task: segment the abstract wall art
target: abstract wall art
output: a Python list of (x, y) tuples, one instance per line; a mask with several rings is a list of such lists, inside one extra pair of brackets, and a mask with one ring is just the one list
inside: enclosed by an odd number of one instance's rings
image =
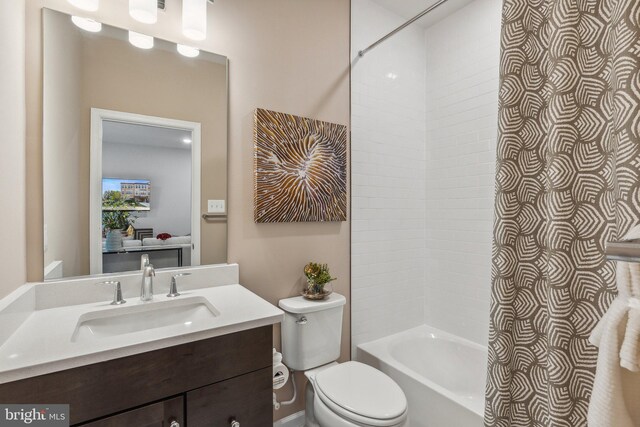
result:
[(254, 144), (254, 171), (255, 175), (254, 218), (257, 223), (280, 222), (346, 221), (347, 203), (347, 126), (257, 108), (255, 115)]

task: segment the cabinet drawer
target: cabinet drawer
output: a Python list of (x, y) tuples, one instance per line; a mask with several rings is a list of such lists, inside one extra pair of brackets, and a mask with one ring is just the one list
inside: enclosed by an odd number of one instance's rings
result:
[(189, 427), (230, 427), (233, 420), (237, 420), (241, 427), (261, 427), (273, 425), (272, 404), (272, 368), (266, 368), (215, 384), (191, 391), (187, 395), (187, 410)]
[(160, 402), (142, 407), (96, 421), (80, 425), (83, 427), (122, 427), (126, 426), (147, 427), (180, 427), (184, 426), (184, 398), (181, 396)]

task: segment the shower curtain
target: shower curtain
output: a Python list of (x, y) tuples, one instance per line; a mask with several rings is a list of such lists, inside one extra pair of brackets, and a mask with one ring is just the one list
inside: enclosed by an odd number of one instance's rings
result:
[(498, 142), (488, 370), (484, 425), (505, 427), (522, 426), (587, 426), (586, 418), (598, 351), (588, 343), (588, 336), (615, 296), (615, 265), (604, 258), (605, 243), (625, 234), (640, 218), (640, 0), (504, 0), (502, 20)]

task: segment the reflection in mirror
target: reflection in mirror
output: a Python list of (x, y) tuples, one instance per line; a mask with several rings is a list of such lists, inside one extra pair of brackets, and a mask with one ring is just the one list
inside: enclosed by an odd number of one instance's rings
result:
[(185, 266), (226, 262), (226, 212), (207, 221), (203, 220), (208, 200), (226, 200), (227, 158), (227, 59), (219, 55), (180, 47), (187, 55), (179, 53), (177, 44), (153, 38), (153, 47), (144, 50), (131, 44), (128, 31), (104, 25), (98, 33), (87, 32), (73, 24), (69, 15), (45, 9), (43, 15), (44, 53), (43, 94), (44, 279), (136, 270), (140, 268), (140, 256), (146, 253), (156, 268)]
[(200, 179), (199, 157), (200, 149), (200, 123), (189, 122), (106, 110), (91, 109), (91, 152), (101, 156), (90, 156), (90, 269), (93, 274), (136, 270), (140, 265), (140, 257), (146, 253), (156, 268), (198, 265), (200, 260), (199, 199), (191, 196), (199, 193)]

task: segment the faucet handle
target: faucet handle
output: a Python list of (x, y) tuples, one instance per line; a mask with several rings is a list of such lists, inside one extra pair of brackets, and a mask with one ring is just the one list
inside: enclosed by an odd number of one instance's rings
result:
[(126, 303), (126, 299), (125, 301), (122, 296), (121, 283), (118, 281), (106, 281), (98, 283), (98, 285), (114, 285), (114, 295), (113, 300), (110, 305), (120, 305)]
[(169, 293), (168, 292), (167, 297), (176, 297), (180, 295), (177, 290), (177, 278), (191, 275), (191, 273), (177, 273), (179, 274), (172, 275)]

